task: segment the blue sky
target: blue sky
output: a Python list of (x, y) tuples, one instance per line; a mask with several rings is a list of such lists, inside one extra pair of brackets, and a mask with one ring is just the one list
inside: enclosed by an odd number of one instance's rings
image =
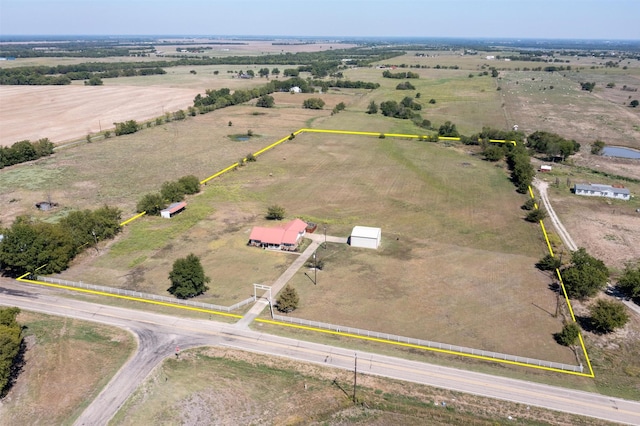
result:
[(355, 36), (529, 38), (640, 39), (640, 0), (316, 0), (29, 0), (0, 0), (0, 35), (157, 35), (161, 34), (188, 35), (270, 35), (338, 37)]

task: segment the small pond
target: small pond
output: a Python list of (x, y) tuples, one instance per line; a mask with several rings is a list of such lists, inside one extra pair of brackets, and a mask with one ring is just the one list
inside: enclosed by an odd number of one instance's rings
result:
[(607, 156), (623, 158), (640, 159), (640, 151), (622, 147), (612, 146), (607, 146), (603, 148), (602, 156)]

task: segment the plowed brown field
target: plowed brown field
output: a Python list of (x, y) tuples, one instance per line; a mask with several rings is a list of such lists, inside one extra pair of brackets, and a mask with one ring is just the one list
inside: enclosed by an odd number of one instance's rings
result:
[(46, 137), (56, 144), (113, 127), (113, 123), (129, 120), (145, 120), (190, 107), (199, 90), (191, 88), (178, 88), (123, 86), (114, 87), (106, 86), (72, 86), (0, 86), (0, 146), (7, 146), (24, 139), (35, 140)]

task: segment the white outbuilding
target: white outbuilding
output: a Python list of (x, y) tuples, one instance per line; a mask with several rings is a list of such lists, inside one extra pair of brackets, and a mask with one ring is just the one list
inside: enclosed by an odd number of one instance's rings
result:
[(350, 238), (350, 245), (354, 247), (377, 249), (381, 242), (381, 228), (373, 227), (359, 226), (355, 226), (352, 231)]

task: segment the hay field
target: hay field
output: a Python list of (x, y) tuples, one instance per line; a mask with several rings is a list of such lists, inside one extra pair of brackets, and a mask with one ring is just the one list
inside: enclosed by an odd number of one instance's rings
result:
[(149, 119), (192, 106), (194, 97), (201, 91), (187, 88), (120, 86), (97, 86), (93, 87), (72, 85), (70, 86), (0, 86), (0, 145), (7, 146), (24, 139), (35, 141), (41, 138), (48, 138), (55, 144), (72, 139), (81, 139), (89, 133), (97, 133), (114, 127), (113, 122)]

